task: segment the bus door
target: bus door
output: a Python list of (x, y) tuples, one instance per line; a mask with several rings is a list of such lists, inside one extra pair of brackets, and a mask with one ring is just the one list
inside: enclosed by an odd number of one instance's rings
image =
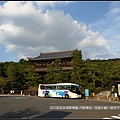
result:
[(42, 83), (41, 85), (40, 83), (39, 94), (43, 96), (45, 91), (45, 87)]

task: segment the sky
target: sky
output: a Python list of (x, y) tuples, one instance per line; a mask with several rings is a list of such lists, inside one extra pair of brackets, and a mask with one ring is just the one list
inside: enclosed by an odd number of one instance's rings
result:
[(0, 2), (0, 62), (7, 62), (11, 61), (18, 62), (21, 58), (28, 60), (27, 57), (33, 58), (39, 56), (41, 52), (54, 52), (68, 50), (72, 50), (77, 49), (82, 51), (82, 58), (86, 60), (87, 59), (111, 59), (120, 58), (120, 46), (119, 48), (120, 42), (120, 2), (118, 1), (59, 1), (16, 1), (18, 2), (12, 1)]

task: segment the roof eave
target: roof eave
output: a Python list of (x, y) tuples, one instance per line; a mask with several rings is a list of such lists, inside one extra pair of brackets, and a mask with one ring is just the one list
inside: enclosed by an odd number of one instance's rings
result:
[(27, 59), (33, 61), (46, 60), (52, 60), (57, 59), (68, 58), (72, 58), (72, 56), (67, 56), (63, 57), (59, 57), (47, 58), (29, 58)]

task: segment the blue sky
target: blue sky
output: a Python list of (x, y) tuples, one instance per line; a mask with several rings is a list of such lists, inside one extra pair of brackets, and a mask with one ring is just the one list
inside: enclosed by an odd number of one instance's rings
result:
[(43, 2), (39, 1), (33, 1), (35, 2), (29, 1), (25, 2), (21, 1), (13, 2), (15, 1), (9, 1), (5, 2), (0, 2), (0, 58), (0, 62), (14, 61), (18, 61), (22, 58), (27, 59), (27, 57), (37, 57), (42, 52), (51, 52), (56, 51), (78, 49), (82, 51), (83, 60), (88, 58), (93, 59), (112, 59), (120, 57), (120, 26), (120, 2), (106, 1), (107, 2), (95, 1), (89, 1), (91, 2), (85, 1), (86, 2), (80, 1), (61, 1), (57, 2), (47, 1)]
[(94, 1), (90, 2), (76, 2), (78, 1), (74, 2), (68, 5), (59, 5), (55, 7), (57, 9), (64, 10), (65, 13), (69, 13), (73, 18), (79, 21), (81, 21), (85, 23), (85, 24), (89, 24), (95, 22), (103, 17), (104, 13), (106, 13), (108, 10), (109, 4), (111, 3), (107, 2), (92, 2)]

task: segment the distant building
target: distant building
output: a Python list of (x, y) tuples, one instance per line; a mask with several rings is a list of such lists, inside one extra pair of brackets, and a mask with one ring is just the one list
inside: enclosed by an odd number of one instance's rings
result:
[(63, 71), (68, 71), (73, 68), (71, 66), (72, 59), (72, 55), (74, 51), (75, 50), (70, 50), (68, 51), (64, 51), (54, 52), (40, 53), (41, 54), (37, 57), (33, 58), (28, 58), (28, 60), (32, 62), (36, 72), (37, 72), (42, 76), (43, 74), (43, 77), (46, 73), (47, 69), (47, 65), (50, 64), (54, 65), (54, 61), (57, 59), (61, 59), (61, 67)]

